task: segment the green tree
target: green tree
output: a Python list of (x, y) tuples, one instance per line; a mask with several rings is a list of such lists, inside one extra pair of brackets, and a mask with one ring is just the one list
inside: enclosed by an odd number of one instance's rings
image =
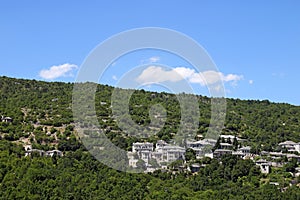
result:
[(186, 161), (189, 161), (197, 159), (196, 158), (196, 153), (193, 149), (189, 148), (187, 150), (186, 148), (185, 157)]
[(141, 159), (139, 159), (136, 164), (138, 170), (143, 170), (143, 171), (147, 169), (145, 161)]

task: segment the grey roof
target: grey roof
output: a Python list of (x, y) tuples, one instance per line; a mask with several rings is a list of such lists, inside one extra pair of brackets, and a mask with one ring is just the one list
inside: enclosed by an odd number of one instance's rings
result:
[(281, 146), (286, 145), (294, 145), (298, 144), (292, 141), (286, 141), (278, 144)]
[(240, 152), (232, 152), (233, 155), (244, 155), (244, 153)]
[(232, 152), (232, 150), (224, 149), (217, 149), (213, 152)]
[(267, 163), (269, 162), (263, 159), (260, 159), (255, 162), (257, 163)]
[(190, 166), (192, 167), (200, 167), (200, 165), (196, 163), (195, 163)]
[(239, 148), (239, 150), (251, 150), (251, 147), (250, 146), (247, 146)]
[(226, 143), (220, 143), (221, 146), (234, 146), (232, 144)]
[(220, 135), (221, 138), (229, 138), (233, 139), (237, 136), (231, 135)]

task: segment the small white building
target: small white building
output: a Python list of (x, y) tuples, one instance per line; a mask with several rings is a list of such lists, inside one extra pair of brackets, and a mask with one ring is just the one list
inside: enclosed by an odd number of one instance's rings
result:
[(158, 163), (165, 162), (172, 162), (180, 158), (184, 158), (185, 150), (185, 148), (177, 146), (173, 146), (166, 143), (157, 145), (155, 152), (153, 152), (153, 158), (157, 160)]
[(49, 150), (51, 151), (47, 151), (45, 155), (48, 156), (53, 157), (55, 155), (59, 156), (63, 156), (63, 153), (61, 151), (57, 150)]
[(286, 155), (288, 159), (289, 160), (293, 159), (293, 158), (297, 160), (299, 163), (300, 161), (300, 156), (295, 154), (286, 154)]
[(232, 150), (224, 149), (216, 149), (213, 153), (213, 158), (219, 158), (223, 156), (224, 155), (232, 155)]
[(201, 141), (187, 141), (186, 143), (186, 147), (189, 148), (193, 149), (194, 150), (196, 154), (196, 158), (200, 158), (204, 157), (206, 152), (205, 153), (205, 148), (209, 146), (213, 147), (212, 146), (211, 143), (207, 141), (203, 140), (199, 140)]
[(230, 139), (232, 143), (234, 141), (235, 140), (233, 139), (237, 137), (233, 135), (220, 135), (220, 138), (223, 139), (227, 140)]
[(243, 153), (245, 157), (246, 156), (250, 156), (251, 154), (251, 147), (249, 146), (244, 146), (246, 147), (242, 147), (237, 150), (239, 152)]
[(193, 173), (195, 173), (199, 171), (201, 167), (199, 164), (195, 163), (190, 166), (190, 171)]
[(284, 141), (286, 142), (279, 143), (279, 145), (281, 148), (285, 148), (289, 151), (287, 152), (295, 152), (295, 151), (299, 153), (300, 153), (300, 143), (298, 143), (291, 141)]
[(146, 150), (151, 151), (153, 151), (153, 143), (146, 142), (140, 143), (142, 142), (136, 142), (138, 143), (133, 143), (132, 152), (137, 152)]
[(36, 149), (31, 149), (31, 147), (27, 149), (25, 153), (25, 157), (28, 156), (32, 155), (33, 154), (38, 154), (40, 156), (48, 156), (53, 157), (55, 155), (59, 156), (63, 156), (63, 153), (61, 151), (57, 150), (53, 150), (47, 151)]
[(13, 121), (14, 120), (10, 117), (1, 116), (1, 121), (4, 122), (9, 123)]
[(233, 149), (233, 145), (228, 143), (220, 143), (220, 148), (223, 149), (229, 149), (229, 150)]
[(261, 173), (268, 174), (270, 173), (270, 169), (271, 163), (265, 160), (261, 159), (257, 161), (256, 160), (256, 165), (260, 166)]
[(245, 156), (245, 154), (239, 151), (235, 151), (231, 153), (233, 154), (232, 155), (236, 156), (240, 158), (244, 158)]
[(137, 166), (138, 159), (137, 158), (137, 154), (132, 152), (127, 152), (127, 154), (129, 162), (129, 166), (133, 167), (134, 168), (138, 167)]
[[(153, 148), (153, 143), (145, 142), (136, 142), (138, 143), (133, 143), (132, 152), (137, 154), (138, 158), (143, 160), (146, 164), (147, 166), (152, 156)], [(134, 161), (129, 161), (132, 162), (136, 162)]]
[(203, 147), (211, 145), (211, 143), (208, 143), (210, 142), (203, 140), (199, 140), (201, 141), (188, 141), (186, 142), (187, 148), (197, 149), (198, 148), (203, 148)]
[(40, 156), (45, 156), (45, 151), (37, 149), (30, 149), (25, 152), (25, 157), (33, 154), (38, 154)]
[(164, 147), (168, 145), (165, 141), (161, 140), (158, 140), (156, 144), (156, 149), (159, 149)]
[(139, 158), (143, 160), (143, 162), (144, 160), (147, 166), (152, 156), (152, 151), (147, 150), (143, 150), (138, 152)]
[(175, 161), (180, 158), (185, 159), (185, 155), (184, 157), (186, 151), (185, 148), (177, 146), (166, 146), (163, 151), (166, 152), (167, 157), (166, 162), (171, 162)]

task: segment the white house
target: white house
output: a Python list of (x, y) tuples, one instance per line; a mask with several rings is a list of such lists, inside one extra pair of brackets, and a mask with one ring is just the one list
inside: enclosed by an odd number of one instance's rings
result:
[(256, 165), (260, 166), (261, 173), (267, 174), (270, 173), (270, 167), (271, 163), (265, 160), (261, 159), (257, 161), (256, 160)]
[[(133, 143), (132, 152), (137, 154), (138, 158), (144, 160), (147, 166), (152, 156), (153, 148), (153, 143), (146, 142), (140, 143), (142, 142), (136, 142), (138, 143)], [(136, 162), (134, 161), (129, 161), (132, 162)]]
[(243, 153), (245, 157), (246, 156), (249, 156), (251, 153), (250, 154), (251, 148), (250, 146), (244, 146), (246, 147), (242, 147), (237, 150), (239, 152)]
[(177, 146), (173, 146), (161, 141), (158, 144), (157, 142), (155, 153), (154, 151), (153, 156), (159, 163), (162, 162), (172, 162), (176, 160), (181, 157), (184, 158), (185, 150), (185, 148)]
[(285, 148), (289, 151), (287, 152), (291, 152), (298, 151), (296, 152), (300, 153), (300, 143), (298, 143), (291, 141), (284, 141), (286, 142), (279, 143), (279, 145), (281, 148)]
[(224, 155), (232, 155), (232, 150), (224, 149), (216, 149), (213, 153), (213, 158), (218, 158)]
[(203, 157), (206, 152), (204, 150), (206, 147), (211, 146), (212, 148), (212, 142), (208, 142), (207, 140), (201, 140), (199, 141), (187, 141), (186, 143), (186, 147), (189, 148), (193, 149), (195, 151), (197, 159), (198, 158), (199, 158)]
[(131, 152), (127, 152), (127, 154), (129, 162), (129, 166), (133, 166), (131, 167), (136, 168), (137, 167), (136, 163), (137, 165), (138, 159), (135, 157), (137, 156), (136, 153)]
[(222, 139), (226, 139), (224, 140), (230, 139), (232, 143), (234, 141), (235, 140), (233, 139), (237, 137), (233, 135), (220, 135), (221, 140)]
[(228, 143), (220, 143), (220, 148), (223, 149), (230, 149), (228, 150), (233, 149), (233, 145)]
[(198, 148), (202, 148), (206, 146), (211, 145), (211, 143), (208, 143), (210, 142), (203, 140), (199, 140), (201, 141), (188, 141), (186, 142), (187, 148), (197, 149)]
[(63, 153), (61, 151), (57, 150), (49, 150), (51, 151), (47, 151), (45, 155), (48, 156), (53, 157), (55, 155), (59, 156), (63, 156)]
[(25, 157), (33, 154), (34, 153), (39, 154), (41, 156), (45, 156), (45, 151), (37, 149), (30, 149), (25, 152)]
[(14, 120), (10, 117), (1, 116), (1, 121), (4, 122), (8, 123), (13, 121)]
[(51, 157), (55, 155), (59, 156), (63, 156), (63, 153), (61, 151), (57, 150), (53, 150), (47, 151), (36, 149), (31, 149), (31, 147), (29, 148), (26, 149), (28, 150), (24, 149), (26, 150), (25, 155), (25, 157), (33, 154), (34, 153), (39, 154), (41, 156), (49, 156)]
[(180, 158), (184, 159), (185, 152), (185, 148), (177, 146), (165, 146), (163, 150), (163, 153), (164, 151), (167, 157), (166, 162), (172, 162)]
[(142, 143), (140, 142), (136, 142), (138, 143), (133, 143), (132, 152), (136, 152), (144, 150), (153, 151), (153, 143), (146, 142)]

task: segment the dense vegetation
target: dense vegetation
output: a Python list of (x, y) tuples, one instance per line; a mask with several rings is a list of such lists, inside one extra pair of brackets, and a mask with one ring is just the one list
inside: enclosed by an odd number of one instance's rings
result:
[(285, 192), (281, 192), (275, 185), (263, 184), (260, 181), (261, 175), (259, 169), (249, 160), (242, 160), (231, 156), (223, 158), (221, 166), (217, 160), (205, 159), (200, 162), (207, 165), (196, 175), (192, 175), (184, 172), (175, 174), (158, 171), (151, 174), (133, 174), (115, 171), (101, 164), (86, 152), (79, 150), (67, 153), (64, 157), (60, 158), (56, 157), (41, 157), (37, 156), (21, 158), (22, 152), (21, 148), (4, 140), (0, 141), (0, 153), (1, 165), (0, 178), (1, 184), (0, 195), (0, 199), (108, 199), (172, 199), (176, 200), (183, 199), (257, 199), (255, 200), (264, 199), (299, 199), (299, 190), (296, 186), (290, 187)]
[[(72, 111), (72, 97), (73, 83), (46, 82), (0, 77), (0, 115), (12, 117), (12, 122), (0, 122), (0, 171), (0, 199), (299, 199), (300, 191), (296, 186), (290, 187), (285, 192), (280, 191), (287, 186), (290, 179), (289, 168), (292, 163), (268, 176), (262, 175), (252, 161), (239, 159), (231, 156), (222, 158), (222, 165), (216, 160), (207, 159), (195, 161), (204, 165), (196, 176), (187, 172), (175, 173), (157, 171), (152, 174), (130, 174), (116, 171), (105, 166), (94, 159), (80, 142), (74, 127)], [(287, 140), (300, 141), (300, 107), (287, 104), (272, 103), (266, 100), (262, 101), (227, 99), (227, 109), (225, 126), (223, 130), (223, 134), (233, 134), (247, 140), (246, 144), (250, 144), (257, 153), (262, 150), (277, 151), (277, 143)], [(142, 126), (149, 125), (151, 120), (148, 115), (150, 106), (159, 103), (167, 109), (167, 117), (165, 126), (155, 135), (146, 140), (154, 142), (159, 139), (170, 140), (177, 131), (180, 121), (180, 106), (175, 94), (147, 92), (143, 90), (135, 91), (130, 100), (129, 112), (133, 120)], [(115, 145), (130, 151), (132, 143), (141, 140), (122, 131), (112, 117), (110, 106), (111, 102), (110, 98), (114, 88), (106, 85), (98, 85), (95, 105), (99, 122), (105, 130), (107, 136)], [(210, 121), (210, 98), (202, 96), (197, 96), (200, 110), (198, 134), (205, 134), (208, 129)], [(24, 157), (24, 149), (20, 146), (27, 143), (32, 144), (33, 148), (48, 150), (57, 149), (64, 151), (65, 157), (42, 157), (35, 155), (31, 157)], [(280, 187), (268, 184), (267, 180), (282, 181)], [(172, 167), (176, 169), (176, 162)]]
[[(68, 125), (73, 122), (72, 105), (72, 98), (73, 84), (69, 83), (51, 82), (51, 83), (32, 80), (13, 79), (5, 77), (0, 77), (0, 115), (8, 116), (13, 118), (13, 123), (9, 124), (4, 123), (0, 124), (0, 132), (7, 133), (6, 137), (10, 140), (16, 140), (22, 137), (30, 137), (29, 133), (34, 131), (41, 132), (35, 128), (39, 126), (47, 126), (56, 128), (59, 133), (61, 125)], [(227, 109), (225, 126), (223, 133), (233, 134), (248, 140), (251, 145), (257, 150), (275, 150), (276, 144), (286, 140), (300, 141), (300, 107), (287, 104), (272, 103), (267, 100), (262, 101), (231, 99), (227, 99)], [(152, 140), (162, 139), (167, 141), (172, 138), (172, 134), (176, 133), (179, 126), (180, 118), (180, 105), (175, 94), (147, 92), (143, 90), (134, 91), (130, 101), (129, 113), (134, 121), (142, 126), (150, 124), (149, 109), (154, 104), (159, 103), (167, 109), (167, 117), (165, 126), (160, 130)], [(110, 98), (114, 88), (106, 85), (98, 85), (95, 105), (100, 124), (106, 129), (107, 136), (123, 148), (130, 148), (130, 144), (137, 138), (126, 137), (112, 117), (110, 106), (111, 102)], [(205, 134), (209, 126), (211, 114), (210, 113), (210, 98), (203, 96), (197, 96), (199, 104), (200, 112), (198, 134)]]

